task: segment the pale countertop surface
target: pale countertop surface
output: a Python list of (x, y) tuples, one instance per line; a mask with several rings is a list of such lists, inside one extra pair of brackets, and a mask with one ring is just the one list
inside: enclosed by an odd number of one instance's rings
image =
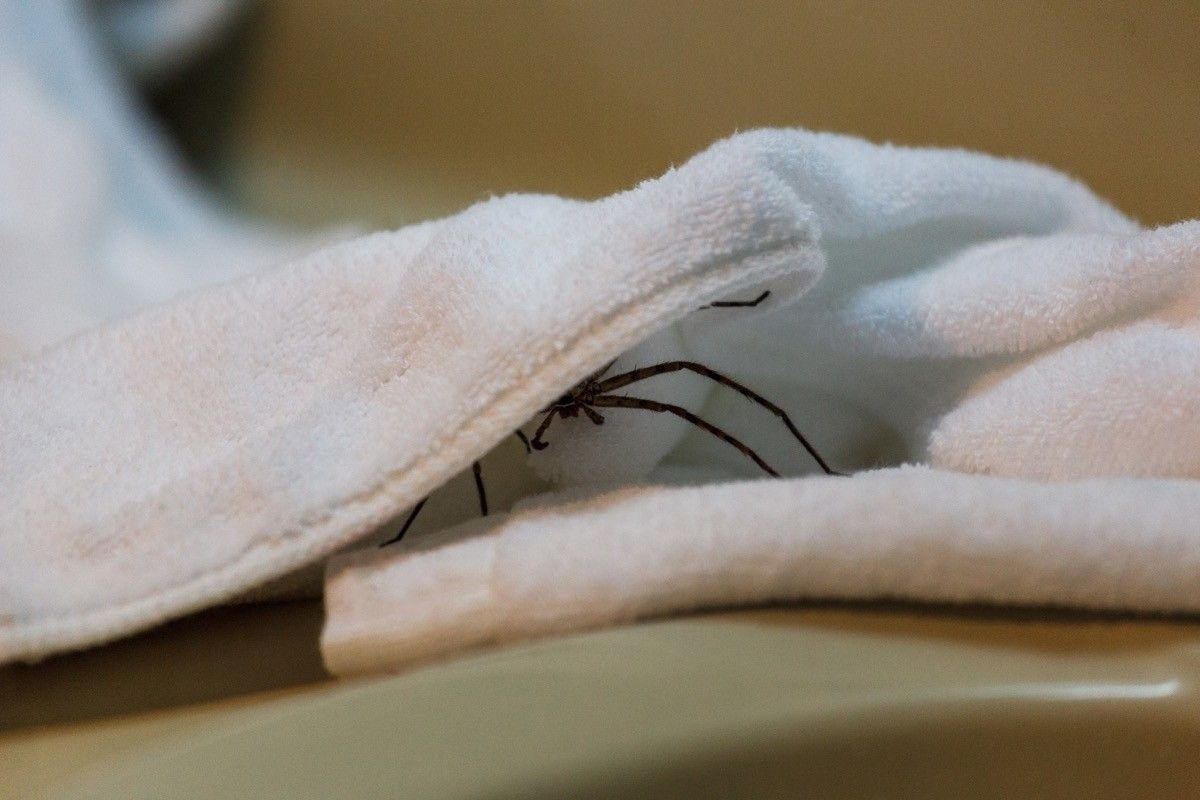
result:
[[(596, 632), (473, 655), (389, 677), (341, 683), (324, 676), (317, 653), (320, 604), (297, 601), (216, 609), (115, 644), (26, 666), (0, 668), (0, 775), (6, 796), (186, 796), (318, 797), (338, 786), (364, 796), (461, 797), (568, 791), (590, 797), (683, 792), (713, 758), (729, 759), (724, 777), (755, 775), (767, 783), (730, 785), (726, 796), (772, 796), (770, 785), (802, 776), (840, 797), (871, 789), (933, 793), (958, 791), (986, 755), (997, 796), (1041, 768), (1041, 788), (1049, 797), (1048, 771), (1094, 775), (1073, 784), (1083, 796), (1100, 784), (1125, 796), (1163, 796), (1200, 786), (1189, 764), (1200, 747), (1196, 689), (1200, 676), (1200, 621), (1106, 618), (1046, 611), (949, 610), (875, 605), (823, 605), (708, 614)], [(902, 754), (919, 765), (900, 776), (881, 767)], [(953, 760), (931, 757), (948, 747), (962, 750)], [(865, 759), (863, 747), (881, 751)]]

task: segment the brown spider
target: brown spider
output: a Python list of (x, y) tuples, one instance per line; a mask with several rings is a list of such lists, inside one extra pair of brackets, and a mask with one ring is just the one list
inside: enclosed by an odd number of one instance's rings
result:
[[(782, 409), (740, 383), (697, 362), (679, 360), (661, 363), (624, 372), (605, 379), (604, 375), (615, 361), (589, 376), (541, 410), (545, 415), (531, 440), (520, 430), (514, 432), (528, 452), (544, 449), (550, 445), (542, 438), (556, 416), (565, 419), (583, 415), (596, 425), (602, 425), (606, 419), (596, 408), (625, 408), (672, 414), (709, 433), (740, 451), (771, 477), (779, 477), (779, 473), (747, 445), (721, 428), (706, 421), (681, 406), (648, 399), (610, 393), (659, 375), (682, 371), (689, 371), (732, 389), (777, 416), (827, 475), (843, 475), (830, 467)], [(482, 516), (489, 514), (480, 461), (474, 461), (472, 467)], [(427, 496), (414, 506), (398, 533), (381, 546), (401, 540), (424, 506)], [(755, 307), (770, 295), (765, 291), (752, 301), (719, 301), (703, 307)]]
[(596, 425), (604, 424), (604, 418), (596, 408), (625, 408), (672, 414), (698, 427), (739, 450), (770, 476), (779, 477), (779, 473), (746, 444), (722, 429), (680, 406), (653, 400), (610, 393), (659, 375), (682, 371), (689, 371), (733, 389), (777, 416), (827, 475), (836, 474), (794, 424), (782, 409), (738, 382), (699, 363), (690, 361), (672, 361), (635, 369), (602, 380), (612, 363), (588, 377), (542, 410), (546, 414), (528, 444), (537, 451), (549, 446), (542, 438), (555, 417), (570, 418), (583, 414)]

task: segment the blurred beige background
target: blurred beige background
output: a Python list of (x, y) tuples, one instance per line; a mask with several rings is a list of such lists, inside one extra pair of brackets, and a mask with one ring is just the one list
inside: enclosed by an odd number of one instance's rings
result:
[(404, 0), (272, 0), (260, 12), (261, 41), (238, 90), (228, 185), (240, 200), (271, 215), (311, 222), (354, 216), (387, 226), (451, 212), (492, 193), (540, 191), (587, 197), (610, 193), (652, 176), (736, 129), (775, 124), (834, 130), (900, 143), (959, 146), (1042, 161), (1080, 177), (1128, 212), (1152, 225), (1200, 214), (1200, 2), (907, 2), (791, 2), (784, 0), (681, 2), (408, 2)]

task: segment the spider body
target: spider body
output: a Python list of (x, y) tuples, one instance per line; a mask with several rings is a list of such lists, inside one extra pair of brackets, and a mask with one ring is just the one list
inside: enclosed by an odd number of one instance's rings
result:
[(603, 394), (599, 378), (616, 362), (611, 362), (600, 371), (589, 376), (541, 410), (548, 415), (530, 442), (530, 447), (539, 451), (544, 449), (549, 445), (541, 438), (554, 415), (564, 419), (578, 417), (581, 413), (596, 425), (604, 424), (604, 416), (595, 410), (596, 401)]

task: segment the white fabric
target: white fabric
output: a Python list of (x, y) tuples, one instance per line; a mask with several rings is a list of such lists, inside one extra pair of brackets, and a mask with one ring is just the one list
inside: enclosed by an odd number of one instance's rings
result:
[(504, 437), (565, 387), (695, 307), (743, 287), (773, 281), (798, 293), (812, 285), (822, 270), (810, 211), (782, 178), (765, 170), (758, 146), (740, 146), (696, 159), (686, 168), (601, 202), (581, 203), (550, 197), (515, 196), (486, 202), (450, 219), (338, 245), (291, 265), (192, 295), (76, 337), (37, 356), (0, 365), (0, 618), (0, 662), (101, 641), (224, 599), (322, 558), (378, 528)]
[[(743, 380), (787, 408), (833, 462), (844, 469), (919, 458), (952, 470), (1021, 477), (1004, 479), (921, 468), (889, 469), (855, 476), (616, 491), (576, 503), (549, 495), (535, 508), (379, 550), (342, 556), (329, 565), (323, 650), (329, 670), (342, 675), (390, 669), (472, 648), (693, 609), (794, 598), (891, 598), (1193, 613), (1200, 609), (1200, 455), (1200, 222), (1143, 231), (1061, 176), (1031, 166), (961, 153), (878, 147), (844, 137), (765, 131), (723, 143), (708, 154), (753, 146), (813, 210), (827, 270), (813, 290), (785, 308), (718, 312), (740, 322), (715, 328), (718, 311), (692, 313), (679, 327), (622, 356), (613, 369), (689, 356)], [(579, 485), (657, 480), (706, 481), (755, 471), (742, 454), (704, 432), (644, 412), (604, 410), (609, 418), (600, 428), (581, 418), (555, 422), (534, 465), (560, 482)], [(736, 394), (699, 380), (675, 377), (623, 391), (688, 405), (742, 437), (787, 472), (813, 472), (816, 467), (771, 417)]]
[(391, 670), (477, 648), (698, 609), (785, 600), (889, 598), (1130, 611), (1200, 611), (1200, 558), (1195, 521), (1200, 513), (1200, 493), (1192, 480), (1098, 479), (1060, 484), (959, 474), (911, 467), (861, 473), (853, 477), (764, 480), (685, 488), (628, 488), (587, 500), (551, 503), (484, 524), (477, 522), (429, 538), (424, 544), (401, 545), (339, 557), (330, 564), (322, 650), (327, 668), (337, 676)]

